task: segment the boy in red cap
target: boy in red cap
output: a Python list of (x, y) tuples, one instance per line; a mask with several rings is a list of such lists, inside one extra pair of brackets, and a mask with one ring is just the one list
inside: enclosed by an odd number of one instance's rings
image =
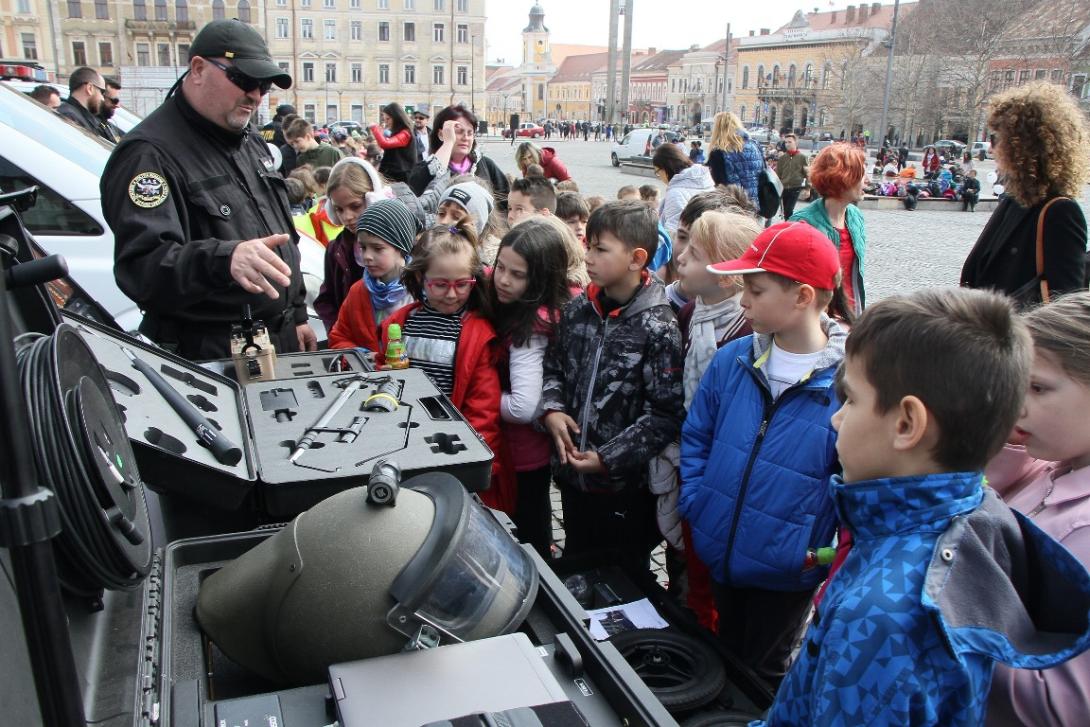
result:
[(743, 276), (744, 288), (740, 304), (754, 333), (721, 347), (704, 374), (682, 427), (680, 512), (690, 522), (696, 554), (710, 569), (719, 617), (719, 635), (723, 645), (775, 687), (786, 673), (794, 646), (805, 623), (814, 591), (828, 571), (817, 563), (817, 550), (832, 543), (836, 518), (827, 480), (838, 471), (835, 433), (830, 420), (839, 407), (833, 382), (843, 356), (846, 331), (824, 313), (841, 280), (838, 253), (821, 232), (805, 223), (787, 222), (764, 229), (741, 258), (707, 266), (712, 273)]

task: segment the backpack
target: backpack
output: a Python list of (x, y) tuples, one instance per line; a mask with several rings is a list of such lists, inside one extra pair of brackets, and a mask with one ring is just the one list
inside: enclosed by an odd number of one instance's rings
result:
[(774, 170), (764, 163), (758, 178), (758, 210), (761, 217), (770, 218), (776, 215), (780, 208), (783, 188), (782, 182)]

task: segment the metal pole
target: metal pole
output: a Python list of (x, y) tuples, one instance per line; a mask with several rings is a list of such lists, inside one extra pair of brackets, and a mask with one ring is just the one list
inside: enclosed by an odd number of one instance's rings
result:
[(883, 106), (879, 131), (881, 138), (879, 142), (879, 149), (883, 147), (886, 138), (888, 113), (890, 100), (892, 72), (894, 54), (896, 37), (896, 26), (899, 10), (899, 0), (895, 0), (894, 5), (894, 14), (891, 26), (890, 37), (890, 45), (887, 60)]
[[(450, 105), (453, 106), (455, 101), (455, 76), (454, 78), (455, 64), (454, 58), (455, 50), (455, 4), (454, 0), (450, 0), (450, 25), (448, 29), (450, 40), (450, 52), (451, 66), (449, 70), (451, 71), (450, 78)], [(471, 64), (473, 54), (471, 44)], [(471, 107), (472, 105), (472, 91), (471, 89)]]
[(722, 106), (721, 111), (728, 111), (728, 79), (731, 78), (729, 71), (730, 67), (729, 63), (730, 59), (731, 33), (731, 23), (726, 23), (726, 44), (724, 52), (724, 61), (725, 67), (723, 85)]
[(607, 91), (606, 112), (610, 123), (616, 123), (616, 62), (619, 7), (620, 0), (610, 0), (609, 37), (606, 76)]
[(631, 82), (630, 78), (631, 74), (632, 44), (633, 10), (635, 0), (625, 0), (625, 6), (624, 10), (625, 20), (624, 43), (623, 48), (621, 90), (621, 101), (622, 113), (627, 117), (629, 105), (629, 95)]

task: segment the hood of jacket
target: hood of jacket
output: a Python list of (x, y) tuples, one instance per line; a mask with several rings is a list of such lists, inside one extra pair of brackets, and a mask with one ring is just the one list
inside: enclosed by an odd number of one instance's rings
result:
[(709, 190), (715, 186), (711, 176), (710, 170), (706, 166), (698, 164), (693, 164), (675, 175), (670, 181), (668, 185), (668, 189), (688, 189), (700, 191)]
[(556, 150), (552, 147), (543, 147), (540, 154), (541, 158), (541, 165), (544, 166), (556, 158)]
[[(633, 297), (627, 304), (610, 312), (609, 317), (624, 319), (638, 315), (654, 307), (662, 305), (670, 306), (665, 293), (665, 286), (644, 269), (641, 273), (642, 284)], [(586, 295), (594, 310), (599, 316), (604, 318), (598, 299), (602, 289), (592, 282), (587, 288)]]
[(871, 538), (920, 533), (938, 533), (920, 597), (922, 608), (932, 613), (952, 653), (961, 661), (966, 655), (980, 654), (1017, 668), (1042, 669), (1062, 662), (1090, 648), (1090, 575), (1074, 556), (1025, 517), (1005, 505), (991, 488), (984, 487), (981, 472), (963, 472), (916, 477), (891, 478), (845, 485), (838, 475), (831, 480), (832, 493), (839, 515), (858, 542)]
[[(821, 314), (820, 324), (828, 340), (818, 359), (815, 363), (814, 370), (819, 370), (836, 365), (844, 359), (847, 331), (836, 321), (825, 314)], [(752, 338), (753, 355), (755, 368), (761, 369), (766, 362), (771, 350), (773, 336), (770, 334), (754, 334)]]

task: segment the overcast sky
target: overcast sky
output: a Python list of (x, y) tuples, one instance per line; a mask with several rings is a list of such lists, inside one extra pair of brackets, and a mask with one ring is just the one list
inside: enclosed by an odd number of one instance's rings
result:
[[(824, 11), (859, 3), (854, 0), (842, 0), (834, 4), (827, 0), (762, 0), (758, 2), (699, 0), (634, 0), (633, 48), (682, 49), (694, 44), (705, 45), (725, 36), (727, 22), (731, 22), (732, 35), (738, 36), (763, 27), (774, 29), (788, 22), (798, 9), (808, 13), (816, 7)], [(539, 0), (545, 11), (545, 25), (550, 29), (550, 42), (607, 46), (609, 0)], [(492, 63), (501, 58), (513, 65), (521, 64), (521, 31), (527, 24), (533, 0), (487, 0), (487, 62)], [(883, 0), (883, 4), (890, 4), (892, 0)]]

